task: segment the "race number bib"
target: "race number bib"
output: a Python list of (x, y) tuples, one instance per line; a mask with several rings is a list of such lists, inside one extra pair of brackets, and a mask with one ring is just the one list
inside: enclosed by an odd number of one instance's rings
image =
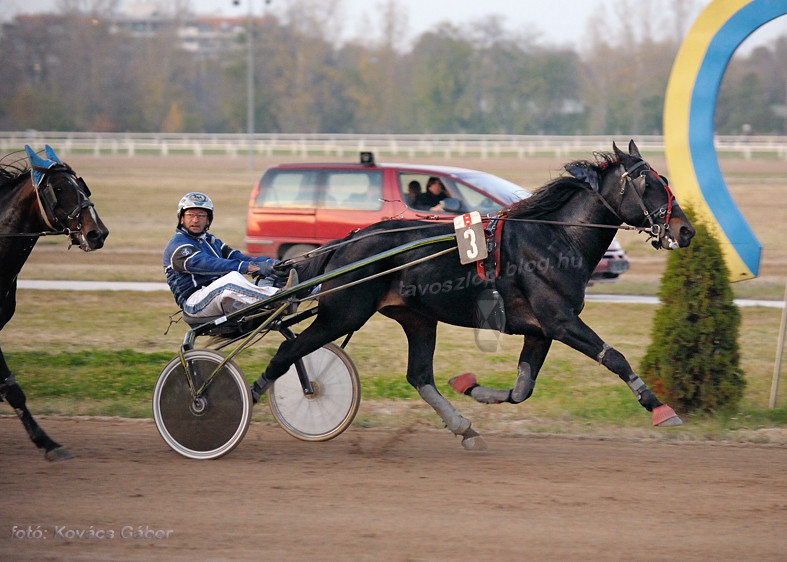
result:
[(476, 211), (458, 216), (454, 218), (454, 224), (461, 265), (462, 265), (485, 259), (488, 255), (480, 213)]

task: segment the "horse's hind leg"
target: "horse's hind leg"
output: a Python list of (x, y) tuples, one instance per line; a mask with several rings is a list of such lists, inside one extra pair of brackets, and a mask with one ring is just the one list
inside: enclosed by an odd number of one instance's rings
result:
[(459, 413), (439, 392), (433, 384), (427, 384), (417, 388), (419, 395), (430, 405), (441, 418), (446, 425), (446, 427), (456, 435), (462, 435), (462, 446), (468, 450), (482, 451), (487, 449), (486, 443), (479, 433), (472, 429), (470, 421), (463, 417)]
[(16, 382), (13, 375), (9, 373), (4, 382), (0, 384), (0, 399), (7, 401), (17, 414), (34, 444), (45, 451), (45, 458), (50, 461), (57, 461), (70, 459), (74, 456), (64, 447), (55, 442), (42, 430), (26, 407), (26, 397), (20, 386)]
[[(251, 386), (251, 392), (254, 403), (258, 402), (260, 398), (280, 376), (284, 375), (295, 361), (315, 351), (327, 343), (357, 330), (375, 313), (374, 302), (362, 303), (348, 311), (345, 304), (340, 302), (332, 305), (327, 301), (320, 303), (320, 311), (312, 324), (294, 339), (288, 339), (282, 342), (263, 373), (257, 378)], [(341, 314), (330, 313), (337, 307)], [(350, 297), (348, 301), (354, 300)]]
[(330, 341), (344, 334), (339, 334), (329, 339), (308, 338), (311, 326), (295, 339), (288, 339), (282, 342), (263, 373), (252, 383), (251, 388), (252, 399), (255, 404), (259, 402), (261, 397), (280, 376), (284, 375), (296, 360), (311, 353)]

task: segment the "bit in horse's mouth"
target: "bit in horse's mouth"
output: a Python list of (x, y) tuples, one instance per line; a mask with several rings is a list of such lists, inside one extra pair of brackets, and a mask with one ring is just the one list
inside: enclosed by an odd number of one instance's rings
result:
[(76, 240), (72, 239), (69, 245), (69, 249), (74, 246), (76, 246), (81, 250), (85, 252), (90, 252), (95, 250), (92, 248), (85, 237), (79, 236)]
[(669, 234), (665, 235), (657, 240), (651, 242), (654, 248), (658, 250), (664, 249), (671, 250), (675, 250), (680, 248), (680, 246), (676, 239)]

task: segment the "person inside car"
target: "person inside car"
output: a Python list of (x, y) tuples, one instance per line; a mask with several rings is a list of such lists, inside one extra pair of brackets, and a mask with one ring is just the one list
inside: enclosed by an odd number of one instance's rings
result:
[(411, 180), (408, 185), (408, 193), (406, 201), (409, 206), (413, 206), (415, 203), (418, 197), (422, 192), (422, 190), (420, 182), (416, 180)]
[(420, 194), (414, 202), (413, 207), (420, 210), (437, 211), (443, 210), (441, 202), (449, 196), (446, 187), (438, 177), (432, 176), (427, 181), (426, 191)]
[[(166, 245), (163, 255), (163, 264), (167, 281), (177, 304), (183, 310), (186, 320), (202, 322), (228, 314), (274, 294), (279, 290), (274, 285), (279, 276), (274, 274), (274, 266), (281, 262), (273, 258), (248, 256), (230, 247), (208, 231), (213, 219), (214, 206), (210, 198), (203, 193), (191, 192), (182, 197), (177, 208), (178, 223), (175, 234)], [(247, 279), (243, 274), (252, 274), (263, 278), (258, 285)], [(294, 283), (291, 278), (287, 284)]]

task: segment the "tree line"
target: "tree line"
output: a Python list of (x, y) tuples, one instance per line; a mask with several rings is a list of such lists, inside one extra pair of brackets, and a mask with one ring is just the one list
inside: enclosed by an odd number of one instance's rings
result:
[[(379, 14), (381, 32), (362, 40), (339, 42), (332, 31), (337, 23), (330, 11), (312, 11), (308, 0), (291, 0), (285, 12), (252, 19), (255, 132), (264, 133), (661, 134), (664, 92), (686, 23), (681, 21), (681, 0), (673, 1), (674, 10), (648, 21), (625, 17), (625, 0), (610, 12), (596, 15), (579, 50), (542, 44), (537, 36), (507, 30), (497, 15), (462, 26), (440, 25), (419, 35), (404, 49), (400, 41), (405, 23), (397, 0), (388, 0)], [(89, 13), (78, 2), (58, 13), (16, 17), (3, 25), (0, 34), (0, 130), (180, 132), (234, 133), (247, 131), (248, 30), (238, 35), (235, 47), (215, 56), (183, 51), (175, 27), (143, 39), (117, 28), (105, 13)], [(786, 134), (787, 80), (787, 36), (731, 60), (720, 90), (715, 118), (718, 134)], [(95, 2), (100, 7), (107, 13), (114, 3)]]

